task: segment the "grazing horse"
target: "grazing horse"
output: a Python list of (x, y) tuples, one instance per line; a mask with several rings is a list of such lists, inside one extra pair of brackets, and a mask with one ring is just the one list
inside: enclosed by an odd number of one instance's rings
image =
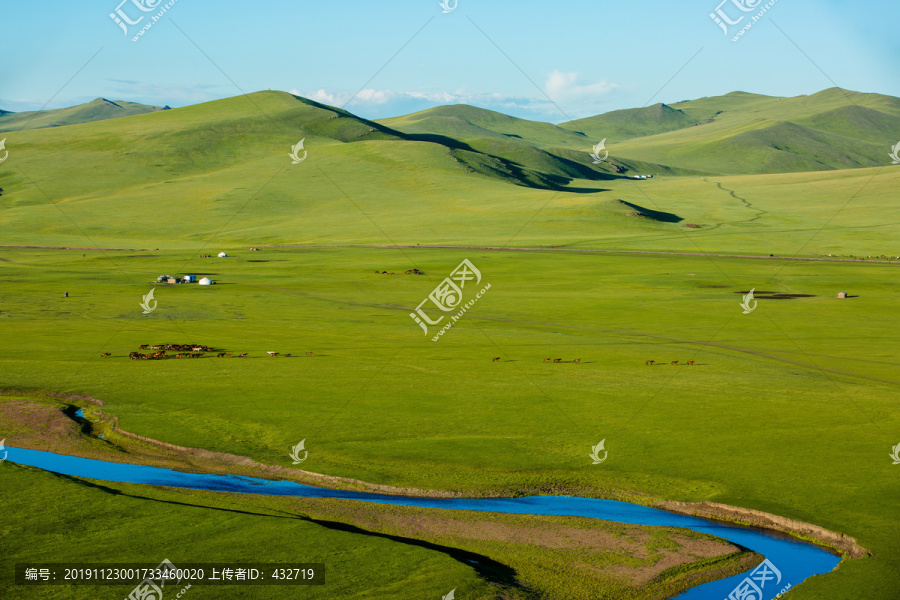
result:
[(493, 360), (493, 362), (498, 362), (500, 361), (500, 357), (494, 357)]
[(562, 359), (561, 358), (557, 358), (552, 361), (555, 363), (561, 363)]
[(279, 355), (279, 353), (278, 352), (268, 351), (267, 350), (267, 354), (270, 356), (274, 357)]
[(692, 359), (691, 361), (687, 361), (687, 365), (693, 365), (694, 363), (694, 362)]
[(142, 344), (144, 345), (140, 345), (140, 349), (143, 350), (143, 349), (147, 349), (149, 345), (147, 344)]
[(671, 362), (672, 365), (678, 365), (678, 362), (680, 362), (676, 360)]
[(291, 355), (292, 354), (288, 353), (283, 356), (287, 357), (291, 357)]
[(313, 355), (313, 352), (309, 351), (311, 352), (306, 352), (306, 356), (308, 356), (308, 357)]
[(545, 363), (547, 363), (551, 362), (551, 359), (550, 358), (546, 358), (542, 361)]
[(580, 365), (581, 360), (582, 359), (578, 358), (573, 360), (574, 363), (579, 363)]
[(248, 354), (246, 353), (241, 353), (243, 354), (239, 354), (239, 357), (247, 357)]
[(101, 357), (109, 357), (112, 355), (109, 353), (101, 353)]
[(224, 357), (227, 355), (223, 352), (219, 352), (221, 353), (217, 353), (217, 357)]
[(652, 366), (655, 362), (654, 360), (647, 360), (646, 363), (646, 365)]
[(227, 357), (232, 357), (232, 353), (228, 353), (224, 355)]

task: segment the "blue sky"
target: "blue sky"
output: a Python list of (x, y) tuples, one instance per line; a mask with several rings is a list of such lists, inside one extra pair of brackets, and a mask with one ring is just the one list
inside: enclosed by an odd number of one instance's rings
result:
[[(252, 2), (179, 0), (134, 43), (131, 39), (169, 0), (96, 0), (34, 3), (3, 1), (0, 35), (6, 53), (0, 65), (0, 109), (19, 111), (70, 106), (100, 97), (176, 107), (266, 89), (289, 91), (341, 107), (368, 118), (389, 117), (443, 104), (467, 103), (530, 119), (558, 122), (617, 109), (723, 94), (735, 90), (786, 96), (812, 93), (836, 85), (849, 89), (900, 96), (900, 3), (876, 1), (854, 5), (834, 0), (779, 0), (735, 43), (730, 38), (771, 0), (703, 0), (667, 1), (603, 0), (558, 2), (459, 0), (454, 10), (444, 14), (438, 0), (321, 2), (278, 0)], [(709, 15), (718, 8), (732, 21), (745, 17), (725, 35)], [(130, 20), (144, 20), (124, 31), (108, 16), (119, 7)], [(155, 8), (145, 13), (135, 5), (142, 2)]]

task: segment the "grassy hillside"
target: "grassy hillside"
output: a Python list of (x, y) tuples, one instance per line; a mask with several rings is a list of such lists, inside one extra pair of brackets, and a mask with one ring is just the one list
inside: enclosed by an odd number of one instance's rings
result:
[(611, 139), (608, 143), (611, 154), (710, 173), (741, 174), (793, 172), (869, 167), (889, 164), (888, 151), (900, 127), (900, 99), (874, 94), (862, 94), (834, 88), (809, 96), (778, 98), (741, 93), (680, 103), (673, 106), (694, 121), (689, 126), (674, 130), (659, 129), (642, 137), (625, 140), (620, 144)]
[(438, 107), (399, 117), (379, 120), (382, 124), (410, 133), (435, 133), (463, 140), (486, 138), (500, 139), (513, 138), (524, 140), (539, 147), (572, 146), (590, 146), (591, 140), (578, 131), (571, 131), (549, 123), (521, 119), (486, 109), (459, 104)]
[(589, 138), (597, 140), (606, 139), (618, 141), (676, 130), (697, 124), (693, 118), (681, 110), (673, 108), (665, 104), (659, 103), (652, 106), (642, 108), (619, 110), (595, 116), (563, 123), (560, 127), (582, 133)]
[[(812, 95), (787, 98), (735, 92), (722, 96), (616, 111), (555, 125), (524, 120), (481, 109), (459, 105), (439, 107), (381, 122), (406, 132), (439, 134), (466, 140), (478, 140), (479, 148), (491, 143), (499, 155), (532, 167), (569, 175), (573, 172), (558, 164), (551, 167), (536, 157), (526, 157), (527, 147), (538, 148), (557, 161), (564, 159), (563, 148), (580, 158), (575, 161), (588, 168), (577, 176), (590, 178), (589, 172), (615, 173), (610, 164), (622, 167), (622, 173), (723, 174), (761, 174), (871, 167), (888, 164), (887, 151), (900, 129), (900, 99), (833, 88)], [(606, 138), (611, 161), (595, 167), (587, 155), (592, 145)]]
[(78, 106), (40, 111), (16, 112), (0, 111), (0, 132), (56, 127), (144, 114), (168, 109), (168, 107), (153, 106), (130, 102), (108, 100), (104, 98), (98, 98), (90, 102)]

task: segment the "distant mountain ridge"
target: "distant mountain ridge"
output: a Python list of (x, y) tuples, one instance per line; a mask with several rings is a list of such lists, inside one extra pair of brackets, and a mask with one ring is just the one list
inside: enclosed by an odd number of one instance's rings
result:
[(18, 113), (0, 110), (0, 132), (5, 132), (63, 126), (131, 116), (164, 110), (169, 110), (168, 106), (162, 107), (122, 101), (113, 101), (103, 98), (98, 98), (90, 102), (71, 107), (41, 111), (31, 111)]
[[(719, 96), (615, 111), (558, 124), (517, 118), (495, 111), (462, 104), (441, 106), (406, 115), (373, 121), (309, 99), (278, 92), (263, 92), (174, 109), (174, 114), (202, 114), (203, 121), (222, 123), (245, 120), (244, 130), (256, 116), (237, 109), (241, 98), (282, 98), (278, 115), (299, 130), (337, 142), (377, 140), (436, 144), (467, 171), (529, 187), (561, 188), (578, 179), (601, 180), (638, 174), (697, 175), (763, 174), (872, 167), (887, 164), (887, 152), (900, 138), (900, 98), (830, 88), (809, 96), (775, 97), (738, 91)], [(71, 108), (21, 113), (0, 112), (0, 132), (41, 129), (146, 115), (170, 108), (100, 98)], [(210, 132), (198, 130), (189, 122), (166, 134), (181, 138), (191, 134), (207, 138)], [(605, 140), (608, 158), (596, 164), (589, 156), (593, 145)], [(224, 111), (217, 117), (212, 111)]]
[[(595, 170), (617, 172), (654, 169), (658, 172), (720, 174), (757, 174), (871, 167), (885, 164), (885, 148), (900, 139), (900, 98), (830, 88), (809, 96), (775, 97), (737, 91), (721, 96), (614, 111), (555, 125), (521, 119), (465, 105), (443, 106), (380, 121), (403, 132), (434, 133), (458, 137), (473, 146), (484, 147), (491, 141), (504, 140), (507, 148), (500, 151), (502, 156), (525, 155), (524, 145), (560, 158), (569, 150), (583, 164)], [(592, 165), (588, 155), (592, 144), (605, 140), (610, 160), (600, 165)]]

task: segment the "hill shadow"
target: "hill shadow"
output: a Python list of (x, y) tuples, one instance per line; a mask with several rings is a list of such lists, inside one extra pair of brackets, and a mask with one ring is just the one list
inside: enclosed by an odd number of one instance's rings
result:
[(683, 221), (684, 219), (675, 214), (666, 212), (649, 209), (620, 199), (618, 202), (633, 209), (637, 214), (632, 216), (642, 216), (656, 221), (668, 223), (678, 223)]

